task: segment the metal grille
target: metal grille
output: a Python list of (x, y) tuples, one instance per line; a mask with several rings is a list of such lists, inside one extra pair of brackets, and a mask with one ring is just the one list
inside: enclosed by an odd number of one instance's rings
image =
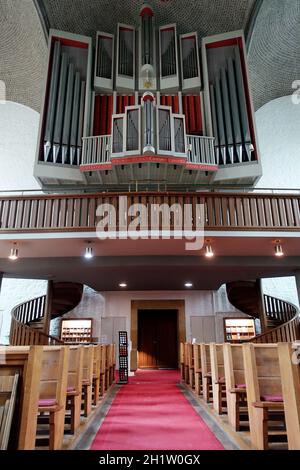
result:
[(183, 38), (181, 43), (182, 47), (183, 76), (184, 80), (193, 78), (198, 77), (198, 64), (197, 55), (198, 53), (196, 45), (196, 37), (191, 37), (189, 38)]
[(112, 153), (122, 153), (123, 151), (123, 118), (115, 118), (113, 122), (113, 136)]
[(171, 122), (170, 111), (162, 109), (159, 109), (158, 112), (159, 118), (158, 123), (159, 121), (159, 149), (162, 151), (171, 151), (172, 146), (171, 145)]
[(122, 75), (127, 76), (132, 78), (134, 75), (134, 30), (126, 28), (120, 27), (119, 32), (119, 74)]
[(176, 75), (177, 71), (176, 60), (176, 43), (175, 28), (168, 28), (164, 30), (161, 30), (160, 34), (161, 48), (161, 73), (162, 77), (166, 77)]
[(139, 110), (137, 109), (133, 109), (135, 110), (131, 110), (127, 111), (127, 124), (126, 145), (126, 151), (138, 151), (139, 149)]
[(113, 45), (113, 38), (106, 36), (99, 36), (98, 40), (97, 61), (97, 76), (103, 78), (108, 79), (112, 79), (112, 67)]

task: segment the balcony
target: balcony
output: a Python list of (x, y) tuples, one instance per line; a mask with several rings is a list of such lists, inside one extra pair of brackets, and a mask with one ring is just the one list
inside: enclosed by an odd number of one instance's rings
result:
[[(223, 192), (183, 193), (144, 193), (130, 193), (66, 194), (18, 196), (6, 196), (0, 198), (0, 233), (17, 233), (81, 231), (94, 231), (97, 221), (96, 208), (101, 204), (110, 204), (115, 210), (117, 214), (124, 209), (124, 199), (121, 203), (120, 196), (126, 197), (128, 207), (134, 204), (144, 204), (147, 208), (150, 221), (151, 204), (165, 205), (170, 207), (177, 202), (182, 208), (189, 203), (191, 210), (192, 229), (195, 231), (197, 214), (196, 209), (197, 204), (204, 204), (205, 230), (210, 231), (256, 231), (279, 232), (300, 231), (300, 195), (294, 194), (233, 193)], [(124, 215), (127, 226), (137, 216)], [(169, 219), (171, 230), (174, 224), (174, 214), (170, 210)], [(161, 220), (160, 229), (164, 228)]]

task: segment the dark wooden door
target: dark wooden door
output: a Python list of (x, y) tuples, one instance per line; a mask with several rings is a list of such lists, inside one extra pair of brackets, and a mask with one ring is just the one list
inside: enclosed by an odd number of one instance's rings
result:
[(138, 313), (138, 368), (178, 368), (177, 326), (177, 311), (173, 310), (140, 310)]

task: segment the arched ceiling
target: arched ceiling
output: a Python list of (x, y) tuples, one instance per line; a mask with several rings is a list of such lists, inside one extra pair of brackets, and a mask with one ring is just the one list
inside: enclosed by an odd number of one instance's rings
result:
[[(252, 93), (256, 110), (270, 100), (292, 93), (292, 81), (300, 78), (300, 0), (147, 0), (154, 7), (158, 24), (177, 22), (179, 32), (198, 31), (200, 38), (206, 36), (238, 29), (244, 29), (249, 41), (249, 63)], [(133, 24), (137, 24), (139, 11), (144, 0), (0, 0), (0, 79), (5, 81), (7, 89), (7, 99), (24, 104), (38, 111), (40, 110), (45, 73), (46, 52), (47, 48), (45, 34), (50, 27), (95, 37), (96, 30), (114, 31), (117, 21)]]

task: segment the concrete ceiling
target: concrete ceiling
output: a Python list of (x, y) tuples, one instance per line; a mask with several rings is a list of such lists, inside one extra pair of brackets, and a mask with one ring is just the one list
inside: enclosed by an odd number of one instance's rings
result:
[(233, 281), (294, 275), (300, 265), (300, 249), (299, 238), (294, 236), (280, 239), (285, 253), (285, 258), (278, 259), (274, 255), (275, 238), (267, 236), (259, 238), (250, 235), (246, 237), (236, 236), (233, 244), (232, 237), (220, 236), (213, 237), (211, 242), (216, 254), (215, 258), (209, 260), (203, 256), (203, 250), (197, 252), (185, 251), (185, 240), (111, 240), (103, 241), (91, 239), (95, 257), (88, 261), (82, 256), (86, 245), (84, 238), (71, 238), (66, 234), (55, 234), (58, 238), (46, 239), (26, 237), (17, 239), (20, 256), (18, 261), (12, 262), (7, 259), (12, 243), (11, 239), (0, 239), (0, 271), (7, 277), (37, 279), (49, 279), (83, 283), (98, 291), (112, 291), (119, 290), (119, 283), (126, 282), (129, 290), (183, 290), (185, 282), (192, 282), (194, 290), (217, 290), (222, 284)]
[[(187, 0), (171, 0), (167, 1), (148, 0), (154, 6), (158, 23), (177, 22), (179, 32), (198, 31), (200, 37), (238, 29), (245, 29), (249, 44), (249, 60), (252, 91), (256, 109), (271, 100), (292, 93), (291, 82), (300, 77), (300, 2), (296, 0)], [(49, 27), (94, 36), (96, 30), (113, 31), (118, 21), (136, 23), (143, 0), (0, 0), (0, 79), (5, 81), (7, 89), (7, 99), (24, 104), (38, 111), (40, 110), (45, 69), (46, 51), (46, 38)]]

